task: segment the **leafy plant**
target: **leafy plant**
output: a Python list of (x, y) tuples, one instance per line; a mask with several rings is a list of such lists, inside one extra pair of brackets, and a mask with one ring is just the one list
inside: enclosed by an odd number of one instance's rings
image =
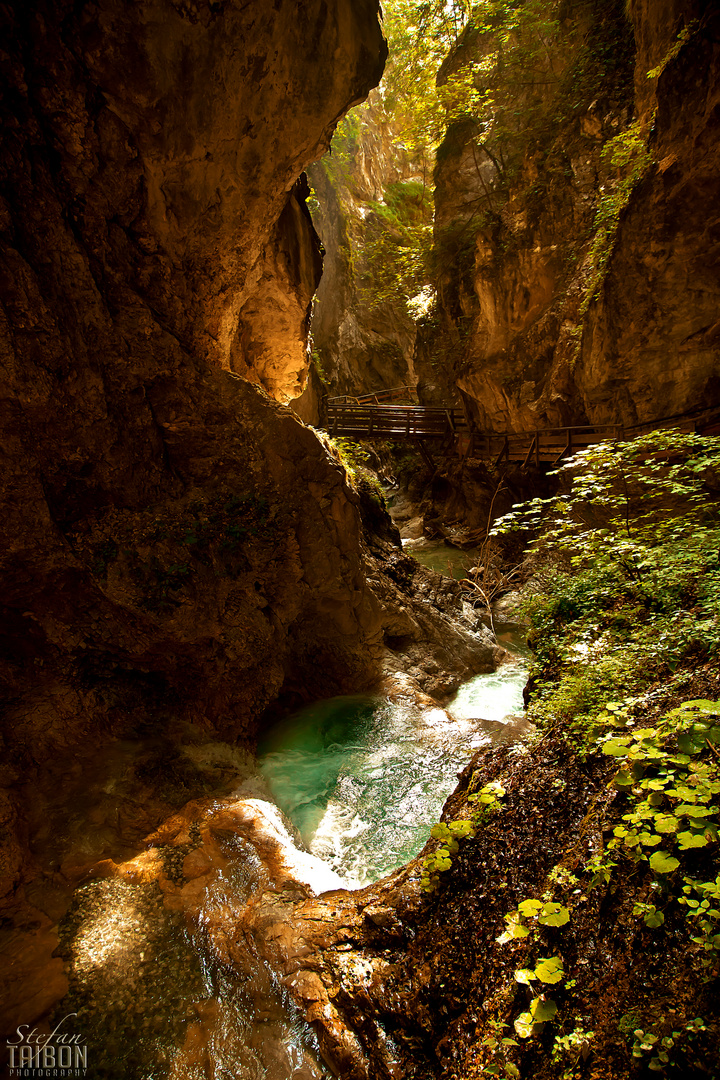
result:
[(663, 1072), (667, 1066), (673, 1064), (671, 1055), (689, 1039), (693, 1039), (696, 1035), (706, 1030), (702, 1017), (697, 1017), (685, 1023), (680, 1029), (664, 1035), (654, 1031), (637, 1028), (633, 1031), (632, 1057), (636, 1059), (642, 1059), (649, 1055), (648, 1067), (651, 1071)]
[(537, 925), (555, 927), (564, 926), (569, 920), (570, 916), (568, 908), (558, 902), (529, 899), (521, 902), (515, 911), (506, 914), (505, 919), (508, 924), (507, 928), (497, 940), (499, 944), (504, 944), (514, 939), (525, 937), (530, 933), (530, 928), (525, 919), (537, 919)]
[(692, 19), (681, 30), (678, 34), (676, 40), (663, 58), (655, 67), (647, 72), (647, 79), (653, 79), (658, 78), (662, 73), (666, 67), (679, 53), (684, 45), (693, 35), (697, 30), (700, 22), (696, 19)]
[(665, 430), (627, 442), (600, 444), (576, 455), (557, 472), (570, 482), (553, 498), (525, 503), (495, 524), (495, 533), (520, 528), (535, 535), (536, 562), (553, 570), (539, 573), (537, 591), (526, 603), (531, 622), (530, 642), (535, 650), (534, 678), (540, 685), (530, 704), (530, 718), (541, 726), (561, 722), (587, 753), (593, 746), (598, 718), (609, 724), (606, 703), (617, 697), (636, 698), (650, 683), (673, 673), (691, 656), (715, 656), (720, 645), (720, 516), (716, 494), (720, 472), (720, 439)]
[(588, 255), (589, 281), (580, 308), (580, 316), (585, 315), (591, 301), (598, 298), (613, 248), (622, 210), (628, 205), (633, 190), (652, 163), (652, 156), (647, 147), (645, 135), (636, 120), (629, 128), (608, 140), (603, 149), (603, 157), (612, 171), (601, 190), (594, 221), (594, 235)]
[(539, 1034), (543, 1029), (545, 1023), (553, 1019), (557, 1012), (557, 1003), (551, 998), (547, 998), (544, 994), (532, 999), (528, 1010), (521, 1013), (514, 1022), (515, 1031), (522, 1038), (529, 1038)]
[(439, 887), (439, 874), (451, 868), (453, 855), (457, 854), (459, 847), (459, 840), (466, 837), (471, 837), (475, 835), (473, 823), (467, 820), (459, 820), (448, 824), (440, 822), (431, 829), (431, 837), (442, 841), (441, 846), (423, 860), (421, 875), (421, 887), (425, 892), (432, 893)]
[(492, 781), (483, 786), (478, 792), (473, 792), (468, 795), (468, 802), (475, 804), (472, 822), (476, 827), (481, 825), (492, 815), (502, 809), (502, 800), (506, 792), (504, 787), (498, 781)]

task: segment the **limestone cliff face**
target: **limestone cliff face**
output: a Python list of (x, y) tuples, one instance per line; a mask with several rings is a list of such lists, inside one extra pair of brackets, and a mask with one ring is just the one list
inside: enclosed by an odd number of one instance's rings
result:
[(361, 116), (336, 134), (331, 153), (308, 169), (315, 197), (312, 201), (313, 218), (324, 247), (324, 266), (311, 323), (314, 350), (327, 385), (325, 392), (359, 394), (415, 382), (413, 360), (416, 328), (402, 300), (378, 299), (371, 270), (367, 266), (366, 252), (387, 227), (377, 209), (383, 205), (387, 188), (415, 178), (417, 169), (393, 138), (391, 121), (384, 113), (380, 99), (371, 97)]
[(533, 126), (523, 139), (507, 134), (483, 154), (481, 133), (469, 122), (451, 127), (437, 159), (436, 240), (439, 267), (437, 322), (421, 329), (421, 384), (459, 387), (482, 426), (496, 430), (526, 430), (553, 424), (647, 421), (716, 402), (720, 360), (714, 336), (718, 275), (714, 235), (717, 194), (717, 16), (691, 5), (636, 3), (629, 5), (629, 23), (622, 3), (558, 6), (559, 29), (550, 63), (552, 74), (534, 105)]
[[(684, 23), (688, 28), (687, 40), (657, 78), (654, 96), (657, 111), (648, 144), (654, 161), (635, 190), (622, 218), (601, 293), (589, 310), (583, 329), (582, 347), (575, 377), (591, 421), (615, 419), (631, 424), (720, 402), (720, 322), (718, 318), (720, 271), (717, 248), (720, 225), (719, 195), (720, 19), (716, 10), (701, 17), (704, 5), (659, 5), (639, 3), (632, 8), (638, 46), (636, 85), (671, 52)], [(654, 103), (643, 85), (637, 108), (644, 119)]]
[[(379, 676), (386, 635), (395, 635), (402, 594), (389, 577), (375, 595), (365, 578), (377, 565), (362, 543), (361, 504), (338, 461), (290, 411), (234, 372), (238, 369), (282, 398), (294, 392), (303, 375), (307, 306), (318, 276), (318, 254), (298, 175), (325, 148), (337, 118), (379, 79), (385, 52), (374, 0), (296, 3), (174, 3), (169, 0), (79, 5), (59, 1), (3, 10), (3, 122), (7, 136), (0, 156), (2, 433), (1, 517), (3, 754), (1, 782), (11, 785), (60, 747), (173, 717), (192, 718), (232, 737), (248, 732), (278, 694), (293, 700), (367, 686)], [(16, 881), (23, 850), (14, 840), (17, 801), (3, 804), (2, 894)], [(408, 617), (404, 633), (417, 641), (431, 626)]]
[(2, 372), (2, 683), (6, 714), (2, 780), (83, 736), (173, 714), (193, 715), (229, 734), (246, 731), (284, 684), (314, 694), (369, 680), (377, 666), (380, 607), (364, 584), (358, 505), (340, 466), (290, 413), (232, 372), (235, 367), (282, 398), (303, 378), (306, 314), (318, 273), (317, 249), (298, 178), (303, 166), (325, 149), (337, 118), (380, 78), (385, 52), (375, 1), (304, 4), (173, 3), (168, 0), (77, 5), (60, 1), (3, 9), (3, 123), (6, 135), (0, 161)]

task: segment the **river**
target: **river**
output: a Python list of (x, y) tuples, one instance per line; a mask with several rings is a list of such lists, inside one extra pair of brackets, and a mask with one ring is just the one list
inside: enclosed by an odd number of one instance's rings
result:
[[(219, 829), (215, 846), (217, 864), (207, 876), (185, 884), (194, 842), (192, 825), (185, 841), (161, 842), (136, 858), (138, 872), (86, 881), (75, 890), (70, 910), (61, 922), (61, 950), (71, 986), (55, 1017), (71, 1014), (87, 1041), (90, 1061), (87, 1076), (105, 1080), (203, 1080), (208, 1076), (238, 1080), (320, 1080), (328, 1075), (321, 1061), (316, 1038), (273, 973), (259, 957), (252, 936), (241, 932), (243, 909), (274, 880), (249, 829)], [(329, 887), (361, 888), (409, 861), (423, 846), (461, 770), (479, 748), (497, 741), (505, 716), (521, 712), (527, 662), (520, 654), (494, 671), (469, 680), (445, 709), (424, 705), (411, 695), (342, 697), (316, 703), (284, 719), (262, 735), (255, 769), (240, 751), (189, 731), (171, 751), (172, 776), (183, 777), (191, 765), (206, 778), (221, 773), (225, 782), (208, 814), (248, 813), (286, 854), (295, 874), (319, 892)], [(54, 846), (58, 862), (80, 848), (90, 859), (102, 850), (104, 821), (120, 822), (139, 797), (126, 778), (139, 774), (130, 757), (149, 752), (139, 744), (121, 743), (86, 770), (80, 769), (72, 808), (49, 802), (36, 832), (35, 851)], [(499, 641), (517, 654), (524, 651), (516, 627), (497, 626)], [(162, 862), (162, 887), (141, 868), (154, 851)], [(102, 814), (88, 812), (89, 802), (105, 807)], [(218, 960), (229, 947), (232, 963)], [(62, 838), (52, 822), (64, 822)]]

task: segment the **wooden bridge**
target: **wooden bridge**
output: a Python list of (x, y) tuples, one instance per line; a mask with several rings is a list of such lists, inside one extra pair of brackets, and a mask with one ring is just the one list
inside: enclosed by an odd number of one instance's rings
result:
[[(651, 423), (626, 426), (609, 424), (546, 428), (524, 433), (492, 433), (480, 431), (461, 408), (449, 407), (377, 403), (378, 396), (399, 392), (395, 390), (358, 398), (333, 398), (328, 401), (327, 429), (330, 435), (355, 439), (380, 439), (390, 441), (415, 440), (426, 460), (433, 464), (426, 441), (431, 440), (438, 449), (482, 458), (497, 465), (503, 460), (520, 462), (522, 467), (544, 463), (557, 464), (565, 457), (596, 443), (628, 439), (652, 430), (671, 427), (687, 432), (705, 432), (712, 434), (720, 432), (720, 408), (700, 410)], [(411, 388), (397, 388), (403, 392)]]

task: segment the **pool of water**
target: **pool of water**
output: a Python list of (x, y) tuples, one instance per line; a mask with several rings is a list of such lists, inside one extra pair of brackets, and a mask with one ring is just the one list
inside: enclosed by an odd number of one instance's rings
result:
[(443, 541), (432, 541), (425, 538), (403, 541), (403, 550), (410, 554), (422, 564), (435, 571), (460, 580), (467, 577), (469, 569), (477, 565), (480, 551), (474, 547), (463, 549), (456, 548)]
[[(103, 766), (82, 789), (82, 776), (95, 762), (87, 759), (77, 771), (77, 785), (63, 792), (51, 786), (43, 806), (48, 826), (38, 819), (33, 828), (34, 851), (45, 860), (82, 863), (106, 853), (130, 854), (145, 819), (129, 817), (129, 807), (147, 800), (159, 775), (178, 788), (177, 802), (212, 790), (257, 811), (272, 834), (284, 839), (295, 879), (308, 881), (316, 892), (343, 886), (354, 889), (381, 878), (419, 853), (457, 781), (457, 775), (478, 748), (497, 741), (504, 716), (521, 711), (527, 662), (520, 657), (468, 682), (445, 709), (421, 704), (410, 694), (396, 698), (357, 696), (321, 701), (285, 719), (265, 734), (258, 749), (259, 774), (236, 748), (206, 740), (200, 732), (177, 728), (177, 745), (123, 741), (103, 750)], [(219, 830), (226, 859), (202, 890), (191, 919), (165, 897), (154, 879), (103, 877), (79, 884), (60, 926), (60, 948), (71, 984), (48, 1027), (72, 1013), (90, 1050), (89, 1076), (101, 1080), (203, 1080), (209, 1075), (246, 1080), (327, 1080), (315, 1034), (259, 952), (252, 934), (239, 933), (244, 913), (275, 879), (263, 846), (251, 841), (249, 833)], [(159, 849), (165, 873), (180, 886), (188, 843)], [(518, 647), (513, 626), (499, 626), (497, 635), (509, 647)], [(300, 839), (299, 851), (285, 831), (281, 810)], [(224, 941), (232, 944), (232, 963), (226, 963)], [(114, 819), (131, 821), (128, 835)]]
[(478, 676), (465, 685), (446, 710), (422, 707), (410, 700), (400, 702), (368, 697), (344, 697), (321, 702), (285, 719), (265, 735), (258, 749), (260, 768), (274, 799), (298, 831), (307, 850), (327, 862), (349, 888), (362, 887), (409, 861), (423, 847), (446, 799), (456, 785), (457, 775), (478, 748), (493, 740), (479, 720), (497, 721), (523, 710), (522, 691), (527, 677), (525, 661), (520, 658), (491, 673)]

